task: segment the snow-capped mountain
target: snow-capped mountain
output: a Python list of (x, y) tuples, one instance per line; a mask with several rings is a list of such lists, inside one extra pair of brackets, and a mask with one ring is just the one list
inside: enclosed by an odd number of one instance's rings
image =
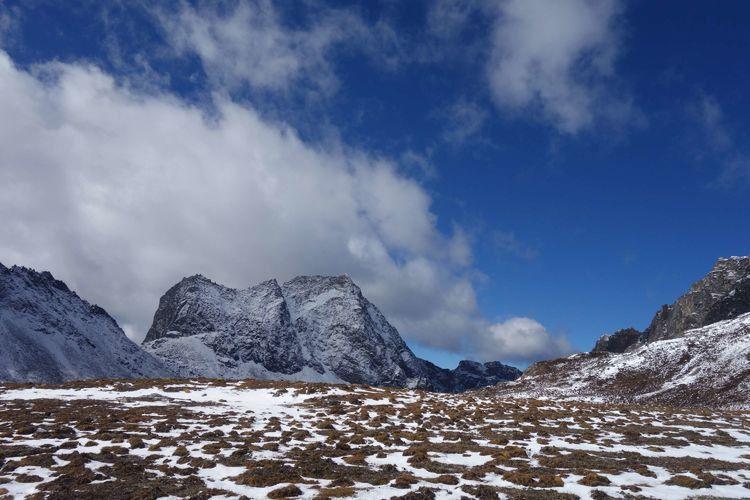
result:
[(735, 318), (750, 311), (750, 256), (740, 257), (720, 258), (709, 273), (691, 286), (690, 290), (671, 305), (664, 305), (655, 315), (651, 323), (642, 333), (630, 327), (600, 338), (593, 351), (621, 352), (644, 343), (679, 337), (689, 330), (712, 324), (716, 322)]
[(126, 336), (114, 320), (101, 307), (89, 304), (48, 272), (39, 272), (21, 267), (8, 268), (0, 264), (0, 381), (56, 382), (93, 378), (159, 377), (168, 375), (166, 368), (157, 360), (142, 350)]
[(630, 327), (599, 338), (592, 353), (583, 353), (560, 359), (535, 363), (517, 381), (503, 386), (502, 393), (509, 394), (560, 397), (588, 397), (619, 401), (644, 400), (671, 404), (750, 405), (750, 257), (720, 258), (711, 271), (673, 304), (661, 308), (643, 333)]
[(520, 376), (520, 370), (497, 363), (471, 365), (473, 370), (460, 367), (453, 371), (440, 368), (415, 356), (394, 328), (348, 276), (301, 276), (281, 285), (272, 280), (244, 289), (231, 289), (199, 275), (184, 279), (167, 291), (161, 299), (143, 346), (180, 376), (277, 379), (357, 383), (422, 388), (451, 392), (489, 385)]
[(750, 406), (750, 312), (735, 318), (685, 332), (681, 337), (651, 342), (620, 354), (605, 352), (581, 353), (564, 358), (536, 363), (526, 370), (520, 379), (500, 386), (502, 394), (522, 397), (587, 398), (626, 402), (643, 401), (680, 405)]

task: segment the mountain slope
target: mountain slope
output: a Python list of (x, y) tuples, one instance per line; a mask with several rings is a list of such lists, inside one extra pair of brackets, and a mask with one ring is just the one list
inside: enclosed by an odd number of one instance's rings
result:
[(153, 323), (142, 345), (181, 376), (203, 376), (229, 378), (254, 378), (357, 383), (422, 388), (450, 392), (489, 385), (518, 376), (520, 372), (503, 364), (504, 370), (492, 365), (467, 376), (460, 371), (445, 370), (416, 357), (378, 309), (363, 296), (358, 286), (347, 276), (300, 276), (280, 286), (274, 279), (243, 290), (231, 289), (199, 275), (184, 279), (165, 293), (155, 314)]
[(56, 382), (92, 378), (160, 377), (169, 374), (164, 366), (129, 340), (114, 320), (101, 308), (82, 299), (48, 272), (39, 273), (31, 269), (16, 266), (8, 268), (0, 264), (0, 380), (13, 381)]
[(750, 256), (740, 257), (720, 258), (707, 275), (692, 285), (688, 292), (681, 296), (672, 305), (665, 305), (657, 312), (649, 325), (643, 332), (630, 328), (618, 331), (612, 334), (601, 337), (595, 346), (594, 351), (622, 352), (641, 344), (680, 337), (688, 330), (712, 324), (716, 322), (735, 318), (750, 311)]
[(601, 352), (575, 354), (570, 357), (536, 363), (529, 368), (519, 380), (499, 386), (501, 394), (523, 397), (582, 398), (602, 399), (608, 401), (642, 401), (684, 405), (750, 406), (750, 312), (735, 318), (688, 331), (679, 337), (648, 343), (621, 354)]

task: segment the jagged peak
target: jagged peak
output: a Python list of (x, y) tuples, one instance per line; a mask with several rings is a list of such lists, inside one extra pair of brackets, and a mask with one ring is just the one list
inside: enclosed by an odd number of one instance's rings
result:
[(252, 285), (247, 289), (259, 288), (263, 287), (264, 288), (268, 287), (275, 288), (279, 288), (280, 290), (280, 286), (276, 278), (272, 278), (261, 282), (256, 285)]
[(74, 294), (63, 281), (57, 279), (48, 271), (43, 271), (39, 272), (32, 268), (23, 266), (13, 265), (12, 267), (8, 268), (0, 264), (0, 269), (5, 273), (24, 278), (33, 284), (50, 286), (57, 289)]
[(217, 284), (210, 279), (203, 275), (199, 273), (187, 277), (183, 277), (181, 281), (181, 283), (188, 282), (186, 283), (197, 282), (202, 282), (214, 284)]

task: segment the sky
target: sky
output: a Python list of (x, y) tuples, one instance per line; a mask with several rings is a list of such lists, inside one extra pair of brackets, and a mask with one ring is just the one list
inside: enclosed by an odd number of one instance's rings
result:
[(162, 293), (183, 277), (200, 273), (228, 286), (245, 287), (273, 277), (282, 282), (300, 274), (349, 274), (397, 328), (416, 353), (448, 368), (462, 359), (500, 360), (523, 367), (534, 361), (590, 349), (598, 336), (628, 326), (645, 328), (659, 305), (672, 302), (722, 257), (750, 252), (750, 109), (748, 2), (578, 0), (290, 1), (187, 2), (0, 1), (0, 262), (51, 271), (85, 298), (106, 308), (135, 342), (143, 339)]

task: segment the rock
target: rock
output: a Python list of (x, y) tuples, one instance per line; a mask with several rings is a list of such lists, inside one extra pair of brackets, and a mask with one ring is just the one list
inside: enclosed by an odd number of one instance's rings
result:
[(591, 353), (582, 353), (555, 360), (538, 362), (529, 367), (519, 379), (500, 387), (499, 392), (507, 395), (560, 398), (593, 398), (624, 402), (643, 401), (680, 405), (709, 405), (718, 406), (750, 404), (750, 288), (750, 257), (720, 258), (711, 271), (671, 305), (665, 305), (658, 311), (647, 329), (643, 332), (630, 328), (600, 337)]
[(671, 305), (662, 306), (644, 333), (647, 342), (650, 342), (678, 337), (688, 330), (708, 325), (716, 322), (735, 318), (741, 314), (750, 312), (750, 256), (740, 257), (720, 258), (709, 273), (704, 278), (693, 284), (688, 292)]
[(688, 292), (680, 297), (672, 305), (663, 305), (657, 312), (649, 325), (643, 332), (630, 328), (619, 330), (612, 334), (602, 336), (597, 342), (592, 352), (607, 352), (622, 353), (639, 344), (680, 337), (688, 330), (735, 318), (750, 311), (750, 257), (740, 257), (720, 258), (709, 273), (691, 286)]
[(158, 360), (143, 351), (127, 337), (110, 315), (101, 307), (89, 304), (48, 272), (37, 272), (32, 269), (15, 266), (10, 268), (0, 265), (0, 380), (50, 383), (92, 378), (163, 377), (171, 374)]
[(482, 364), (463, 361), (455, 371), (448, 370), (416, 357), (395, 329), (375, 306), (364, 297), (359, 287), (347, 276), (299, 276), (280, 286), (274, 279), (245, 289), (231, 289), (200, 276), (184, 279), (167, 291), (161, 299), (151, 327), (143, 343), (145, 349), (159, 358), (178, 375), (188, 377), (250, 378), (359, 383), (383, 386), (413, 387), (450, 392), (491, 385), (518, 377), (521, 371), (497, 362)]
[(606, 352), (621, 353), (642, 341), (643, 337), (643, 333), (633, 328), (627, 328), (616, 331), (612, 334), (602, 336), (597, 342), (592, 352)]

